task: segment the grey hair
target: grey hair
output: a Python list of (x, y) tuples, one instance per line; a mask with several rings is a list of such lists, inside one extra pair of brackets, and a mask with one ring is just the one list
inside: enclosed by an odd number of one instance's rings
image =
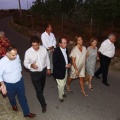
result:
[(6, 34), (2, 31), (0, 31), (0, 37), (1, 37)]
[(112, 37), (116, 37), (116, 35), (114, 34), (109, 34), (108, 38), (110, 39)]

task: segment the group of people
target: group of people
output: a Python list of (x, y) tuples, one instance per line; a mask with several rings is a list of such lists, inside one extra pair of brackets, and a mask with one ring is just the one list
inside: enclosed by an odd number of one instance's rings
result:
[[(57, 43), (54, 35), (52, 32), (52, 25), (48, 24), (45, 31), (41, 36), (41, 41), (39, 37), (35, 36), (34, 35), (31, 39), (31, 47), (25, 52), (24, 63), (25, 68), (29, 69), (32, 82), (36, 92), (36, 95), (40, 103), (42, 108), (42, 112), (45, 113), (47, 109), (47, 104), (44, 97), (43, 93), (46, 79), (46, 74), (49, 75), (53, 75), (56, 80), (58, 88), (59, 100), (60, 102), (64, 102), (64, 97), (65, 99), (66, 95), (64, 91), (65, 87), (66, 87), (69, 92), (71, 92), (70, 85), (73, 79), (79, 78), (80, 88), (81, 86), (81, 91), (84, 96), (88, 96), (86, 92), (85, 93), (84, 84), (85, 84), (84, 79), (86, 77), (86, 73), (89, 77), (88, 78), (88, 89), (93, 90), (92, 84), (92, 80), (93, 76), (94, 76), (99, 79), (100, 79), (100, 74), (102, 74), (103, 81), (102, 81), (104, 85), (109, 86), (108, 81), (107, 83), (108, 68), (112, 57), (114, 56), (115, 52), (115, 48), (114, 43), (116, 40), (116, 36), (115, 34), (111, 34), (109, 35), (107, 40), (104, 41), (101, 45), (99, 49), (97, 49), (97, 42), (98, 42), (96, 38), (92, 38), (90, 41), (90, 45), (86, 50), (86, 48), (83, 44), (83, 40), (81, 36), (76, 37), (75, 40), (75, 45), (70, 54), (69, 56), (68, 52), (67, 45), (67, 40), (68, 39), (64, 38), (59, 39), (58, 44), (59, 44), (56, 48), (56, 43)], [(17, 53), (17, 48), (9, 43), (10, 42), (7, 42), (8, 46), (6, 46), (6, 54), (5, 54), (1, 56), (0, 65), (0, 82), (1, 84), (0, 89), (4, 95), (5, 94), (7, 93), (10, 103), (11, 104), (14, 111), (18, 111), (18, 110), (15, 98), (16, 94), (17, 94), (18, 99), (23, 111), (24, 116), (32, 118), (36, 116), (36, 115), (30, 112), (27, 102), (25, 94), (24, 84), (24, 80), (21, 73), (22, 69), (21, 66), (21, 62), (18, 54)], [(95, 73), (96, 60), (99, 59), (100, 61), (100, 67)], [(0, 34), (0, 42), (2, 37), (1, 36), (1, 31)]]

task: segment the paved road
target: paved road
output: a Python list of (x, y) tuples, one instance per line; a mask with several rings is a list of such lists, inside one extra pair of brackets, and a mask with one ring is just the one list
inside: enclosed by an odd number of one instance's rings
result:
[[(101, 80), (94, 79), (93, 81), (94, 91), (89, 91), (87, 87), (85, 88), (89, 96), (85, 97), (81, 94), (78, 80), (73, 81), (71, 85), (71, 89), (73, 90), (73, 93), (68, 93), (66, 90), (67, 97), (64, 102), (65, 103), (60, 103), (58, 99), (57, 86), (55, 80), (51, 77), (47, 77), (45, 90), (44, 92), (48, 107), (47, 113), (41, 113), (41, 107), (36, 97), (34, 89), (30, 79), (29, 73), (27, 72), (23, 69), (23, 74), (25, 81), (26, 94), (27, 98), (31, 111), (37, 114), (36, 118), (33, 120), (120, 120), (120, 74), (118, 73), (113, 72), (109, 72), (109, 76), (108, 78), (111, 86), (109, 87), (104, 86), (101, 82)], [(24, 54), (26, 49), (30, 46), (29, 42), (29, 38), (23, 36), (18, 33), (10, 28), (8, 24), (10, 20), (10, 17), (5, 18), (0, 20), (0, 30), (2, 30), (5, 32), (11, 43), (15, 45), (18, 49), (19, 54), (21, 57), (23, 63)]]

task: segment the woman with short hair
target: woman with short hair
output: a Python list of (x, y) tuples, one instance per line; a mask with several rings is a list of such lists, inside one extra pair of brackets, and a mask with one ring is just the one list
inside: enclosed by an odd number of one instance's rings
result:
[(97, 50), (97, 44), (98, 42), (96, 38), (92, 38), (90, 41), (90, 45), (87, 49), (86, 60), (86, 74), (88, 74), (88, 86), (90, 90), (94, 90), (93, 89), (91, 82), (94, 75), (96, 63), (97, 57), (97, 52), (98, 48)]

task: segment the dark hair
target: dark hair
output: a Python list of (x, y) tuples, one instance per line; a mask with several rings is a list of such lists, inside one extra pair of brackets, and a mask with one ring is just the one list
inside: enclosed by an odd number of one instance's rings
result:
[(40, 41), (39, 37), (35, 36), (32, 36), (30, 41), (31, 43), (31, 44), (36, 42), (37, 43), (41, 43), (41, 39)]
[(80, 37), (82, 38), (82, 36), (77, 36), (76, 36), (74, 40), (74, 44), (76, 47), (78, 39)]
[(67, 39), (63, 37), (59, 39), (59, 43), (62, 43), (62, 39), (66, 39), (67, 42)]
[(6, 48), (6, 52), (9, 52), (13, 50), (17, 50), (17, 49), (14, 45), (10, 45)]
[(49, 25), (53, 26), (49, 23), (45, 24), (45, 28), (46, 30), (49, 26)]

